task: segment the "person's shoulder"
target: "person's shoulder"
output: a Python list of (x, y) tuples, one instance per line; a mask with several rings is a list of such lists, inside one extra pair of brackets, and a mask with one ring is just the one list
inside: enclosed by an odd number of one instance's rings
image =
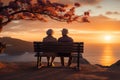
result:
[(44, 39), (49, 38), (47, 37), (49, 36), (45, 36), (45, 37), (42, 38)]
[(73, 38), (71, 37), (67, 37), (72, 41), (73, 41)]
[(72, 37), (68, 36), (67, 37), (67, 38), (72, 39), (74, 39)]
[(53, 37), (54, 40), (57, 41), (57, 38)]
[(44, 37), (43, 40), (48, 38), (46, 37)]
[(47, 36), (43, 38), (43, 41), (46, 41), (47, 37)]
[(64, 37), (59, 37), (58, 40), (60, 40)]
[(52, 36), (52, 38), (56, 39), (58, 38), (56, 38)]

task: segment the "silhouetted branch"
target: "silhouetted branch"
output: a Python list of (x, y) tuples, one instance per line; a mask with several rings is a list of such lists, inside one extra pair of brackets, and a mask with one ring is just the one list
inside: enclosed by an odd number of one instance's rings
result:
[(42, 15), (45, 15), (46, 15), (52, 19), (59, 21), (62, 21), (70, 23), (70, 22), (77, 21), (78, 18), (81, 18), (81, 22), (89, 22), (88, 18), (89, 14), (89, 12), (84, 12), (84, 16), (83, 17), (75, 15), (74, 12), (75, 12), (75, 8), (80, 6), (80, 4), (79, 3), (75, 3), (70, 9), (67, 8), (68, 6), (64, 4), (56, 3), (52, 3), (48, 0), (37, 0), (37, 3), (35, 4), (34, 5), (31, 1), (33, 0), (13, 0), (15, 1), (11, 1), (10, 0), (9, 5), (5, 6), (4, 7), (1, 1), (0, 4), (1, 2), (0, 9), (0, 17), (1, 23), (0, 21), (1, 28), (1, 30), (3, 26), (7, 24), (13, 20), (25, 19), (25, 20), (29, 19), (34, 20), (32, 19), (37, 19), (41, 21), (48, 21), (45, 18), (45, 16), (43, 18)]

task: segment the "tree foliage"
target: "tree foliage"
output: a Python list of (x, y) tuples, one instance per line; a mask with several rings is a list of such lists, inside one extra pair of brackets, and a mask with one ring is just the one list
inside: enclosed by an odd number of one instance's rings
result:
[(26, 20), (30, 19), (31, 20), (36, 20), (45, 21), (46, 23), (47, 19), (46, 18), (47, 16), (54, 20), (67, 22), (69, 23), (74, 21), (89, 22), (88, 18), (89, 14), (89, 12), (84, 12), (84, 15), (83, 16), (79, 16), (75, 15), (75, 8), (80, 7), (80, 4), (78, 3), (74, 3), (72, 7), (68, 6), (67, 4), (63, 4), (54, 2), (52, 2), (49, 0), (37, 0), (37, 3), (33, 3), (32, 0), (14, 0), (10, 1), (8, 5), (7, 6), (3, 6), (3, 4), (1, 0), (0, 1), (0, 30), (2, 30), (2, 27), (8, 23), (13, 20), (25, 19)]

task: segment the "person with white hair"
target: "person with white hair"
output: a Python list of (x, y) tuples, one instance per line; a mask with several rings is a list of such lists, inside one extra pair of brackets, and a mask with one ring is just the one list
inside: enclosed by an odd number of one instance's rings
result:
[[(53, 30), (52, 29), (48, 29), (46, 33), (47, 35), (44, 39), (43, 37), (43, 42), (57, 42), (57, 39), (53, 37)], [(55, 58), (56, 57), (52, 57), (51, 59), (51, 62), (49, 64), (50, 58), (51, 57), (47, 57), (47, 66), (54, 66), (53, 62)], [(49, 56), (49, 53), (46, 53), (44, 54), (48, 54)], [(50, 53), (51, 54), (56, 54), (54, 53)]]
[[(62, 38), (61, 36), (58, 40), (58, 42), (73, 42), (73, 39), (67, 35), (68, 33), (68, 29), (64, 28), (62, 30)], [(71, 53), (65, 53), (66, 55), (70, 56), (68, 62), (68, 66), (67, 64), (68, 68), (71, 64), (71, 62), (72, 58)], [(64, 66), (64, 57), (61, 55), (64, 55), (64, 53), (59, 53), (59, 54), (61, 57), (60, 56), (62, 66)]]

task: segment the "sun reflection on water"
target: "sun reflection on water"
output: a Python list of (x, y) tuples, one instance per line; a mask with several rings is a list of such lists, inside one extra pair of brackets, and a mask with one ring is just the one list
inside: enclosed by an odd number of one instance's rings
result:
[(108, 66), (114, 63), (115, 61), (115, 60), (111, 47), (109, 45), (105, 45), (107, 46), (105, 47), (103, 52), (101, 58), (102, 59), (100, 63), (105, 66)]

